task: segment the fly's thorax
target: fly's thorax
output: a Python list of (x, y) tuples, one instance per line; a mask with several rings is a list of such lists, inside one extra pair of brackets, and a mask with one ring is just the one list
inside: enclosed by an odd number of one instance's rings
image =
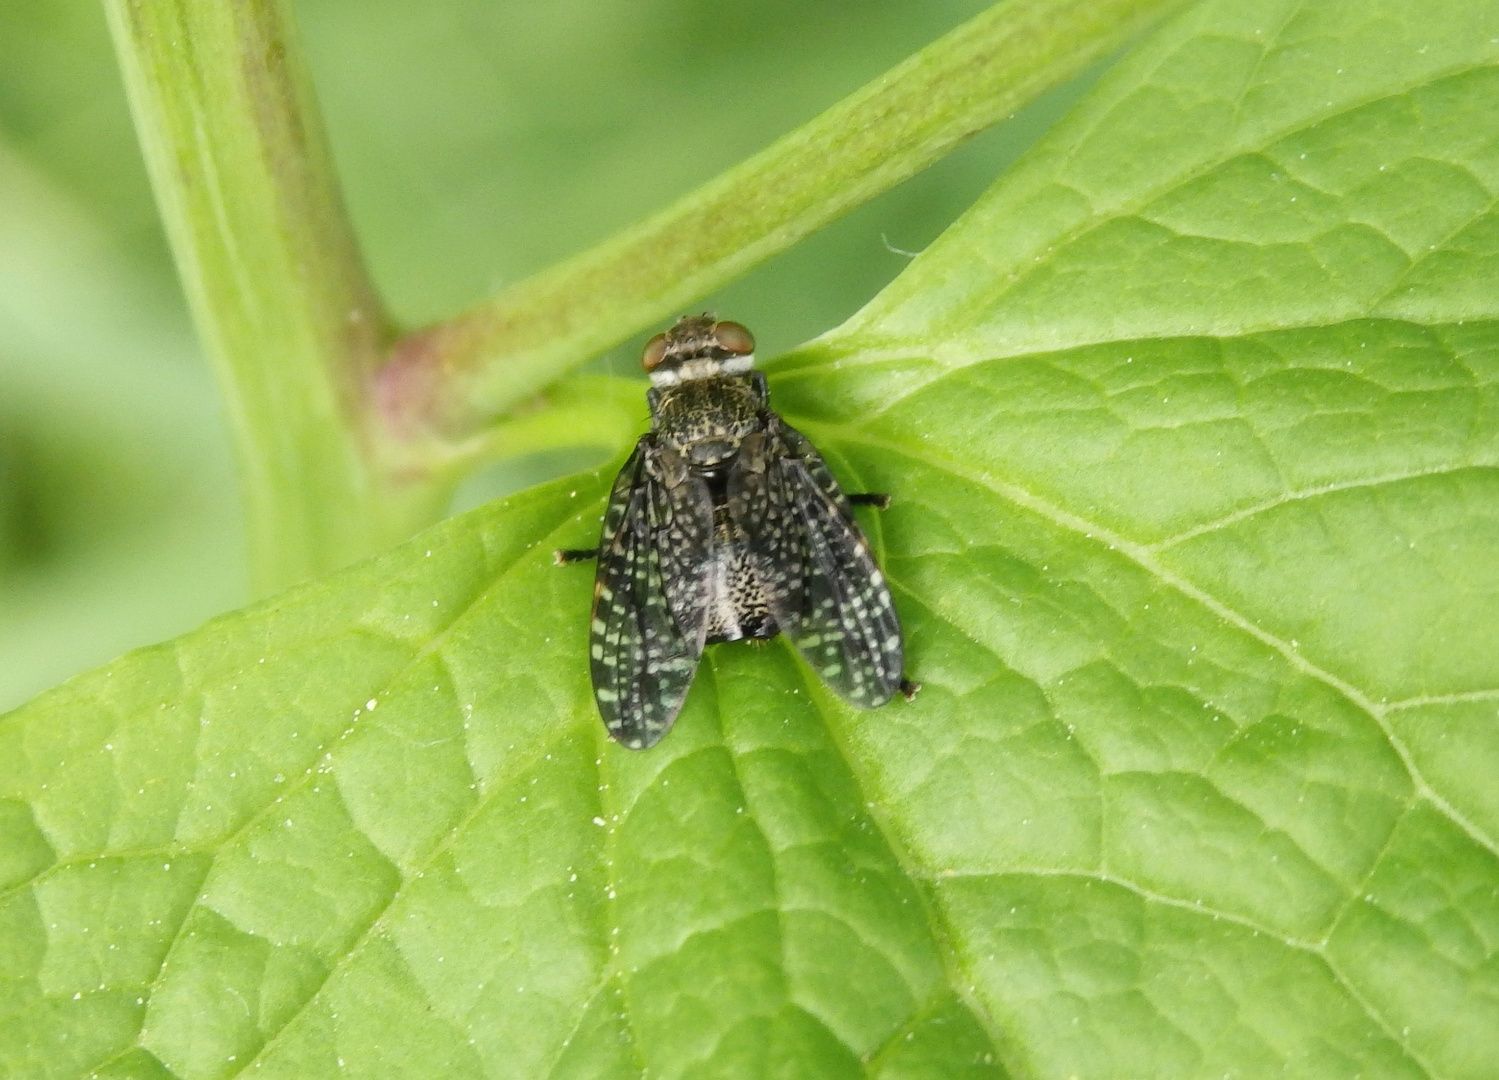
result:
[(658, 389), (653, 405), (653, 427), (661, 444), (678, 454), (690, 465), (700, 467), (719, 464), (735, 456), (744, 439), (761, 429), (760, 406), (749, 380), (742, 375), (692, 379)]

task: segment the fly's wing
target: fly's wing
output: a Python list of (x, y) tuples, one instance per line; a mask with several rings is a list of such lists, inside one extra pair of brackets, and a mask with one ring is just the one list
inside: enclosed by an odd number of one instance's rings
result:
[(901, 682), (904, 658), (902, 634), (889, 589), (846, 499), (819, 454), (806, 438), (771, 414), (764, 435), (747, 439), (730, 480), (730, 509), (735, 521), (751, 540), (775, 620), (814, 670), (843, 698), (855, 706), (874, 707), (887, 703)]
[(628, 748), (643, 749), (655, 744), (671, 727), (685, 699), (703, 649), (706, 632), (706, 559), (712, 531), (711, 503), (702, 482), (687, 475), (671, 488), (663, 481), (658, 456), (648, 437), (642, 439), (615, 482), (606, 512), (596, 578), (590, 640), (591, 672), (596, 702), (609, 734)]

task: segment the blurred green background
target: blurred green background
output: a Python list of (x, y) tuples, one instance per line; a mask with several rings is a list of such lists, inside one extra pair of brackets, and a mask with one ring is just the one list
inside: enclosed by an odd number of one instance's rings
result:
[[(493, 0), (298, 0), (295, 5), (356, 227), (378, 283), (397, 318), (408, 325), (435, 320), (598, 240), (747, 156), (988, 5), (982, 0)], [(136, 146), (101, 8), (95, 0), (0, 0), (0, 710), (137, 645), (166, 638), (245, 601), (243, 545), (231, 455), (212, 383), (196, 349)], [(769, 356), (835, 325), (866, 301), (968, 204), (1081, 90), (1082, 82), (1064, 89), (704, 303), (752, 326)], [(591, 461), (552, 458), (493, 466), (463, 488), (462, 506)], [(627, 370), (638, 343), (598, 362)]]

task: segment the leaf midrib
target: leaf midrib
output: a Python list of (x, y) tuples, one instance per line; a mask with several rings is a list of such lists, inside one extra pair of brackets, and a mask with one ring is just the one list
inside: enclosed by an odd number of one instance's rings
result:
[(1293, 669), (1335, 691), (1374, 721), (1403, 765), (1416, 792), (1441, 811), (1474, 842), (1499, 859), (1499, 843), (1450, 805), (1425, 779), (1404, 744), (1388, 724), (1385, 710), (1352, 683), (1307, 659), (1299, 650), (1189, 579), (1164, 567), (1154, 558), (1151, 549), (1014, 485), (999, 481), (981, 471), (964, 467), (959, 461), (924, 452), (910, 445), (897, 445), (845, 428), (838, 438), (889, 454), (898, 454), (963, 479), (1046, 519), (1059, 529), (1106, 546), (1129, 559), (1150, 576), (1276, 652)]
[[(860, 413), (861, 426), (894, 413), (903, 403), (944, 380), (982, 365), (1049, 358), (1104, 346), (1169, 345), (1199, 342), (1222, 343), (1305, 330), (1333, 331), (1362, 324), (1392, 325), (1438, 334), (1446, 330), (1499, 323), (1499, 314), (1459, 320), (1436, 320), (1427, 322), (1401, 317), (1366, 315), (1331, 320), (1309, 320), (1238, 329), (1221, 334), (1194, 333), (1088, 338), (1044, 349), (998, 350), (976, 354), (972, 342), (914, 352), (910, 346), (860, 347), (853, 352), (814, 359), (779, 372), (774, 362), (766, 367), (773, 395), (778, 386), (806, 377), (823, 378), (827, 370), (843, 366), (856, 354), (861, 365), (925, 361), (930, 370), (901, 386), (898, 391), (881, 398), (877, 407)], [(839, 432), (855, 428), (852, 422), (798, 418), (795, 413), (787, 413), (788, 419), (795, 419), (797, 427)], [(1480, 389), (1489, 383), (1452, 384)], [(795, 353), (782, 354), (789, 360)]]

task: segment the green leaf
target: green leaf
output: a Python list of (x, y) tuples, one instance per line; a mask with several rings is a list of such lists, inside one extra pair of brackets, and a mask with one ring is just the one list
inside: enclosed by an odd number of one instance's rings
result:
[(589, 571), (550, 565), (551, 548), (585, 544), (596, 529), (608, 471), (525, 493), (438, 526), (410, 545), (73, 681), (0, 723), (0, 1062), (25, 1076), (328, 1076), (1487, 1077), (1499, 1053), (1499, 654), (1499, 472), (1499, 228), (1496, 224), (1499, 5), (1241, 0), (1200, 6), (1125, 60), (1069, 120), (852, 323), (771, 368), (774, 401), (821, 445), (849, 487), (896, 492), (891, 509), (868, 519), (907, 624), (918, 699), (862, 714), (837, 704), (784, 646), (713, 648), (676, 730), (654, 751), (632, 754), (605, 741), (588, 693), (585, 650)]

